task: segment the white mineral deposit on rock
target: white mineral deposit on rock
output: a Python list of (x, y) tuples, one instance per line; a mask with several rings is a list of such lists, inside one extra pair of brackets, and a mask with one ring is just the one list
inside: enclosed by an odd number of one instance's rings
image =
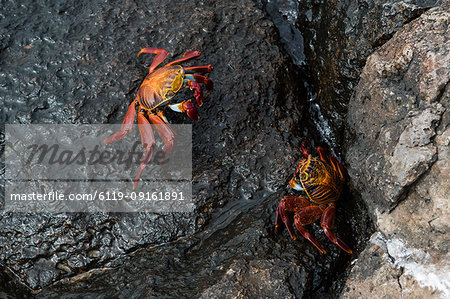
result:
[(442, 298), (450, 298), (450, 261), (447, 256), (443, 261), (440, 261), (438, 265), (427, 251), (426, 253), (424, 250), (411, 247), (408, 247), (405, 241), (397, 238), (388, 239), (382, 233), (378, 232), (371, 237), (371, 242), (386, 251), (389, 256), (390, 256), (395, 267), (404, 271), (402, 275), (408, 275), (414, 278), (421, 288), (429, 288), (442, 294)]

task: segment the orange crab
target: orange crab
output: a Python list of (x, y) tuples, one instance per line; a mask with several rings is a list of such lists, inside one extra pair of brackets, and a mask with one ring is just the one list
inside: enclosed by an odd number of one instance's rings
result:
[(125, 117), (120, 131), (116, 133), (104, 140), (105, 144), (123, 139), (131, 129), (135, 119), (136, 107), (138, 111), (137, 121), (141, 137), (141, 142), (144, 148), (145, 154), (141, 162), (134, 183), (133, 188), (134, 190), (144, 169), (152, 158), (155, 140), (150, 123), (156, 125), (155, 128), (165, 144), (164, 149), (164, 159), (168, 156), (172, 150), (175, 136), (164, 115), (163, 108), (167, 106), (174, 111), (186, 113), (193, 121), (198, 121), (199, 117), (198, 111), (190, 99), (177, 103), (172, 104), (172, 99), (179, 90), (183, 87), (188, 87), (193, 90), (196, 101), (200, 107), (203, 103), (203, 91), (199, 83), (205, 84), (207, 95), (213, 90), (213, 81), (202, 75), (194, 74), (194, 72), (203, 73), (211, 72), (214, 68), (210, 65), (206, 65), (187, 67), (183, 67), (179, 64), (197, 57), (202, 53), (198, 51), (191, 51), (185, 52), (181, 58), (168, 63), (159, 69), (154, 69), (159, 65), (168, 57), (168, 50), (148, 47), (141, 50), (138, 54), (147, 53), (156, 55), (149, 68), (149, 73), (140, 86), (136, 97), (130, 105)]
[(342, 164), (337, 161), (336, 157), (330, 154), (328, 150), (322, 147), (317, 148), (320, 158), (312, 157), (307, 148), (307, 142), (303, 142), (301, 149), (305, 158), (300, 161), (295, 172), (294, 177), (290, 180), (289, 184), (293, 189), (305, 192), (306, 196), (285, 196), (281, 201), (277, 209), (276, 220), (276, 229), (284, 222), (292, 239), (296, 238), (288, 213), (294, 213), (294, 222), (297, 229), (303, 237), (310, 241), (321, 253), (325, 254), (326, 252), (309, 231), (304, 226), (309, 225), (321, 217), (321, 225), (326, 236), (334, 243), (348, 253), (352, 253), (351, 249), (331, 231), (333, 229), (335, 220), (335, 203), (339, 198), (345, 183), (347, 175), (346, 171)]

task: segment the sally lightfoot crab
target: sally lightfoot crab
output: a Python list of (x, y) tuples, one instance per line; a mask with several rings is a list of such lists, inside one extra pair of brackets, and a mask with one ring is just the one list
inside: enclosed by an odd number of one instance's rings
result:
[(299, 163), (296, 169), (294, 176), (289, 183), (291, 188), (304, 192), (306, 196), (285, 196), (281, 201), (277, 209), (276, 220), (276, 229), (284, 222), (292, 239), (297, 239), (290, 218), (288, 214), (293, 213), (295, 226), (302, 236), (311, 242), (321, 253), (325, 254), (326, 252), (309, 231), (304, 227), (320, 218), (320, 222), (326, 236), (335, 244), (348, 253), (352, 253), (352, 250), (332, 232), (335, 220), (335, 203), (339, 198), (345, 183), (347, 175), (346, 171), (342, 164), (326, 149), (322, 147), (317, 148), (320, 157), (312, 157), (307, 147), (307, 142), (303, 142), (301, 147), (304, 158)]
[(164, 159), (170, 154), (173, 148), (175, 135), (163, 113), (163, 108), (167, 106), (174, 111), (186, 113), (193, 121), (198, 121), (199, 117), (199, 113), (191, 100), (185, 100), (174, 104), (172, 99), (181, 88), (189, 88), (194, 91), (194, 96), (199, 107), (203, 104), (203, 91), (199, 83), (205, 84), (207, 95), (213, 90), (213, 83), (209, 78), (195, 73), (207, 73), (212, 71), (213, 67), (210, 65), (183, 67), (180, 64), (197, 57), (202, 53), (198, 51), (191, 51), (185, 52), (181, 58), (168, 63), (162, 67), (156, 69), (168, 56), (168, 50), (148, 47), (141, 50), (138, 54), (147, 53), (156, 55), (150, 66), (148, 74), (138, 89), (137, 95), (130, 105), (125, 117), (120, 131), (116, 133), (104, 140), (105, 144), (123, 139), (127, 133), (131, 130), (135, 118), (136, 108), (138, 111), (137, 121), (145, 154), (141, 162), (134, 183), (133, 188), (134, 190), (144, 169), (152, 158), (155, 139), (150, 123), (155, 125), (156, 130), (164, 143)]

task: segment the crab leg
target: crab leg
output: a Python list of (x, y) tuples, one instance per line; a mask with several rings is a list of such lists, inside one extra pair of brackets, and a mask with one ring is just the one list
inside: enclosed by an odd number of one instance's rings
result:
[(309, 158), (310, 154), (311, 155), (308, 149), (309, 143), (309, 142), (305, 140), (305, 141), (302, 142), (301, 147), (302, 154), (303, 154), (305, 158)]
[(156, 112), (159, 117), (165, 122), (163, 123), (169, 124), (169, 123), (162, 110), (159, 110)]
[(293, 240), (296, 240), (296, 238), (292, 224), (290, 219), (283, 208), (281, 203), (280, 203), (277, 209), (276, 223), (275, 228), (277, 230), (279, 226), (282, 222), (284, 223), (290, 235)]
[(187, 71), (197, 72), (204, 73), (212, 72), (214, 68), (213, 67), (212, 65), (201, 65), (203, 66), (198, 66), (184, 67), (184, 70)]
[(303, 237), (310, 241), (321, 253), (325, 254), (327, 252), (323, 248), (317, 241), (314, 237), (304, 226), (313, 222), (319, 218), (323, 211), (319, 206), (315, 206), (311, 205), (302, 209), (294, 216), (294, 220), (297, 230), (301, 233)]
[(170, 127), (161, 117), (156, 114), (148, 112), (148, 116), (151, 123), (154, 124), (157, 131), (160, 136), (165, 144), (164, 151), (165, 154), (164, 159), (166, 159), (171, 152), (173, 148), (174, 142), (174, 133)]
[(184, 62), (197, 57), (201, 55), (201, 52), (199, 51), (187, 51), (189, 52), (185, 52), (182, 57), (176, 60), (170, 62), (165, 65), (168, 66), (182, 63), (183, 62)]
[(168, 54), (167, 50), (148, 47), (149, 48), (145, 48), (141, 49), (137, 56), (138, 56), (143, 53), (154, 54), (156, 54), (157, 55), (152, 62), (152, 63), (149, 68), (149, 73), (152, 73), (155, 68), (160, 64), (167, 58)]
[(318, 151), (320, 158), (324, 163), (328, 163), (329, 162), (328, 159), (330, 156), (328, 149), (327, 149), (323, 147), (319, 146), (318, 148), (317, 146), (317, 151)]
[(309, 201), (305, 197), (289, 196), (285, 196), (280, 202), (279, 207), (278, 205), (275, 223), (275, 229), (278, 229), (282, 222), (287, 228), (292, 239), (296, 239), (292, 224), (286, 212), (297, 212), (311, 205)]
[(284, 223), (292, 239), (296, 240), (296, 238), (292, 224), (290, 219), (286, 212), (296, 212), (302, 208), (302, 206), (308, 205), (310, 203), (306, 199), (302, 197), (290, 196), (285, 196), (280, 202), (278, 206), (277, 211), (275, 223), (275, 229), (277, 230), (282, 223)]
[(136, 104), (137, 100), (135, 99), (129, 106), (121, 128), (121, 131), (117, 132), (108, 138), (107, 137), (104, 141), (105, 144), (123, 139), (125, 136), (131, 129), (134, 122), (136, 109)]
[(137, 120), (141, 137), (141, 142), (144, 149), (146, 153), (141, 162), (133, 186), (133, 190), (135, 190), (140, 177), (143, 171), (150, 161), (152, 157), (153, 153), (153, 147), (155, 140), (152, 128), (149, 122), (145, 117), (141, 110), (138, 114), (138, 120)]
[(341, 240), (336, 236), (334, 234), (331, 230), (334, 226), (335, 214), (335, 206), (331, 203), (325, 210), (322, 216), (321, 223), (321, 225), (326, 235), (331, 241), (332, 242), (348, 253), (352, 254), (352, 250)]
[(177, 104), (168, 105), (168, 107), (174, 111), (178, 112), (182, 112), (186, 113), (189, 117), (195, 121), (198, 121), (199, 119), (199, 115), (198, 111), (195, 107), (191, 100), (186, 100), (188, 101), (184, 101)]

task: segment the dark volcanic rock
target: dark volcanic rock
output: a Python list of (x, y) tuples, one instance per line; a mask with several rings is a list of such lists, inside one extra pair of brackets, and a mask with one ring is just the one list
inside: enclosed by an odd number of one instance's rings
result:
[(370, 245), (363, 251), (349, 277), (343, 294), (343, 298), (368, 297), (448, 298), (450, 294), (449, 273), (449, 228), (450, 152), (450, 63), (450, 3), (446, 2), (439, 7), (431, 9), (412, 22), (406, 25), (368, 59), (354, 96), (350, 101), (346, 132), (349, 143), (346, 155), (349, 173), (352, 178), (352, 187), (360, 193), (377, 225), (379, 231), (372, 236)]
[(304, 285), (293, 285), (288, 282), (292, 281), (296, 281), (306, 282), (306, 273), (304, 269), (300, 269), (298, 266), (291, 263), (269, 260), (253, 260), (249, 262), (240, 260), (231, 265), (222, 280), (205, 291), (200, 298), (238, 298), (261, 297), (276, 298), (301, 298), (303, 294)]
[[(152, 56), (136, 57), (137, 51), (146, 46), (166, 48), (175, 57), (187, 50), (201, 50), (204, 54), (194, 63), (199, 64), (211, 63), (216, 69), (210, 76), (214, 82), (215, 90), (200, 109), (200, 121), (193, 126), (194, 194), (198, 208), (195, 213), (162, 215), (149, 213), (128, 215), (114, 214), (19, 214), (1, 213), (0, 218), (0, 259), (31, 289), (40, 289), (63, 277), (72, 276), (114, 262), (115, 258), (146, 244), (158, 244), (172, 241), (199, 231), (217, 208), (233, 202), (245, 209), (259, 203), (278, 188), (284, 185), (299, 153), (288, 141), (301, 116), (291, 106), (298, 92), (290, 76), (290, 63), (275, 44), (273, 24), (249, 1), (226, 3), (212, 1), (183, 3), (183, 10), (177, 9), (180, 3), (164, 1), (149, 4), (126, 1), (115, 4), (86, 1), (69, 4), (64, 0), (45, 5), (32, 1), (18, 3), (11, 1), (2, 5), (1, 31), (0, 94), (3, 104), (2, 109), (7, 123), (93, 123), (120, 122), (141, 81), (147, 72)], [(169, 114), (170, 121), (190, 123), (184, 116)]]
[[(299, 265), (299, 261), (295, 256), (294, 251), (283, 248), (283, 254), (279, 254), (280, 246), (274, 243), (271, 236), (273, 226), (268, 227), (264, 221), (255, 219), (252, 215), (240, 214), (225, 228), (213, 233), (208, 230), (191, 239), (185, 239), (175, 243), (139, 250), (126, 256), (122, 267), (112, 268), (94, 269), (90, 272), (67, 279), (60, 280), (56, 284), (45, 289), (37, 297), (45, 298), (65, 294), (91, 298), (96, 298), (100, 294), (106, 298), (125, 297), (135, 298), (183, 297), (189, 298), (203, 296), (207, 298), (226, 297), (242, 294), (252, 297), (263, 293), (290, 297), (301, 296), (311, 280), (311, 273), (306, 267)], [(267, 208), (264, 204), (261, 208), (255, 208), (255, 214), (267, 216)], [(197, 236), (202, 239), (198, 243)], [(218, 234), (222, 237), (214, 236)]]

